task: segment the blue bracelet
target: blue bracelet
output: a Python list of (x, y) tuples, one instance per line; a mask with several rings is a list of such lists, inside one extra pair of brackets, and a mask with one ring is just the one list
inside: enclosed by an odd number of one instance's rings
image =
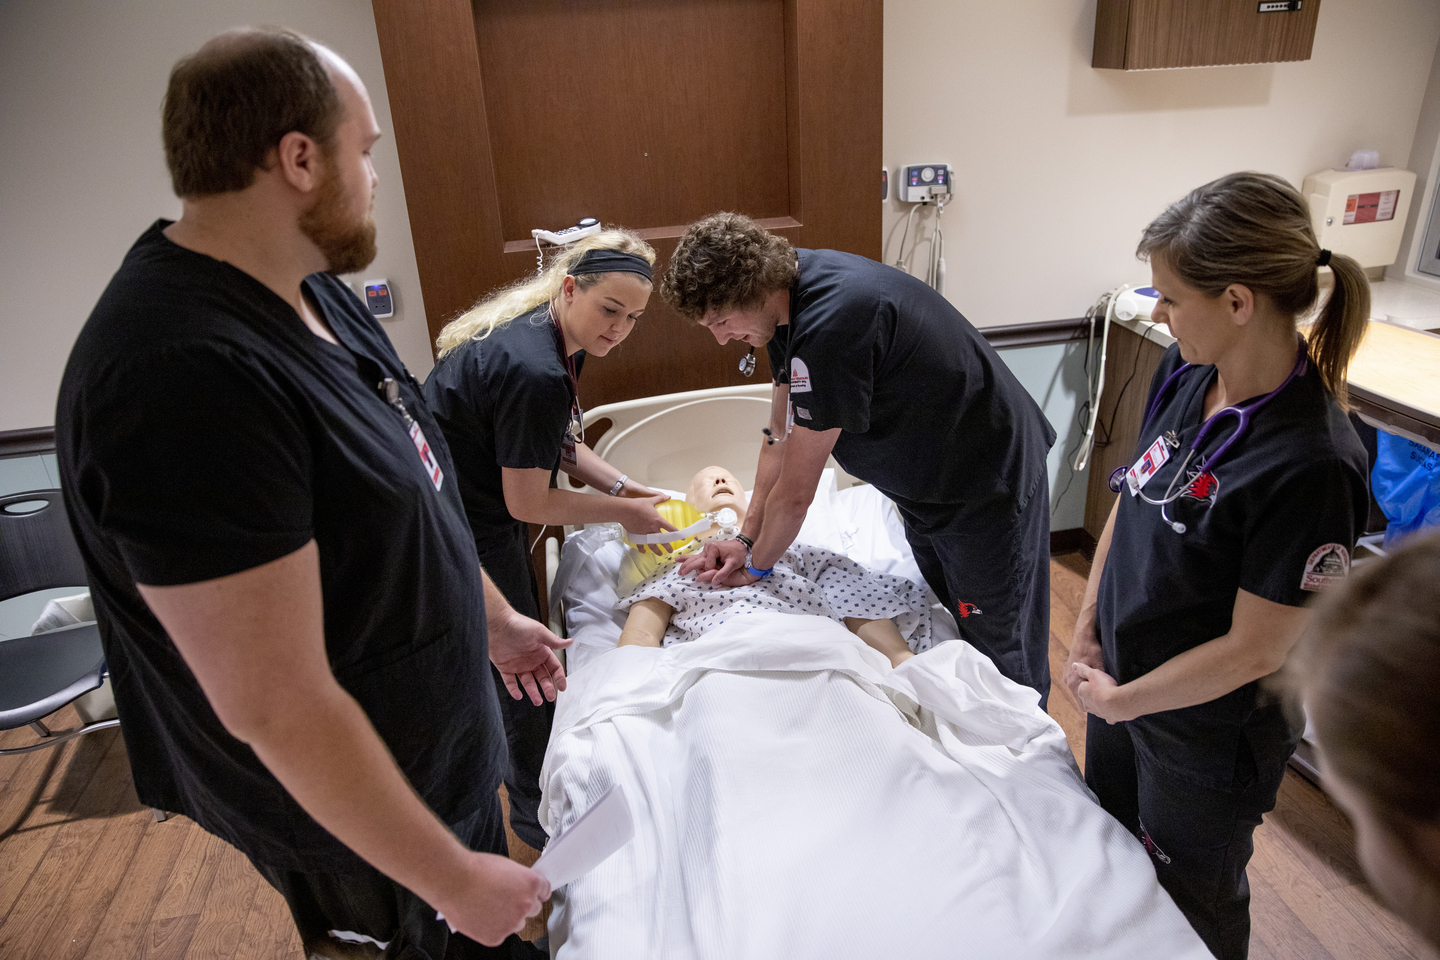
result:
[(773, 567), (762, 570), (758, 569), (753, 566), (751, 554), (747, 550), (746, 563), (746, 570), (748, 574), (762, 580), (773, 572)]

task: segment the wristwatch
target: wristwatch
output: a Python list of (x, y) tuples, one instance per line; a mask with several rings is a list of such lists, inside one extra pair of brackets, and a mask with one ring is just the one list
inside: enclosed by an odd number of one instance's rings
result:
[(622, 474), (615, 482), (608, 492), (608, 496), (615, 497), (619, 495), (628, 479), (628, 475)]
[(773, 571), (773, 567), (761, 570), (754, 567), (751, 552), (747, 550), (746, 559), (746, 569), (747, 573), (759, 579), (763, 579), (769, 576)]

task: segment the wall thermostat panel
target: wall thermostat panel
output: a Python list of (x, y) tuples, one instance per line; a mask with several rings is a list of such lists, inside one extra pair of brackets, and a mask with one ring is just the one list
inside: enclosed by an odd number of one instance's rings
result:
[(387, 318), (392, 317), (394, 313), (392, 296), (387, 280), (383, 279), (366, 281), (364, 288), (365, 302), (372, 316), (379, 318)]
[(939, 163), (906, 165), (902, 168), (898, 186), (898, 199), (903, 202), (925, 202), (937, 199), (948, 199), (951, 194), (951, 171), (947, 164)]
[(1369, 170), (1327, 170), (1306, 177), (1302, 190), (1310, 206), (1312, 224), (1321, 247), (1353, 257), (1365, 268), (1389, 266), (1397, 258), (1417, 176), (1411, 171), (1395, 168), (1380, 168)]

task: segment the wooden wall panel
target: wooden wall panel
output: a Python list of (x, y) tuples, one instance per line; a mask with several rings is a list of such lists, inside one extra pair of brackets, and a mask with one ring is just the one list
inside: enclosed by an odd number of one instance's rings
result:
[(505, 240), (530, 243), (531, 228), (565, 228), (584, 216), (640, 227), (683, 225), (714, 211), (741, 208), (758, 219), (789, 216), (783, 0), (695, 0), (686, 4), (651, 0), (591, 0), (578, 6), (569, 0), (476, 0), (475, 24)]
[(797, 66), (794, 78), (799, 146), (791, 161), (800, 168), (799, 207), (792, 207), (792, 215), (802, 226), (787, 235), (797, 246), (838, 249), (877, 259), (881, 258), (881, 204), (875, 201), (875, 168), (881, 166), (882, 68), (882, 4), (867, 0), (811, 0), (793, 3), (796, 40), (791, 54)]
[[(373, 0), (431, 333), (484, 293), (535, 269), (535, 249), (528, 233), (533, 226), (562, 227), (587, 214), (635, 229), (656, 248), (662, 269), (688, 221), (727, 208), (755, 217), (799, 246), (836, 248), (879, 258), (882, 207), (874, 202), (874, 169), (881, 161), (882, 6), (872, 0), (408, 0)], [(736, 369), (744, 345), (717, 346), (708, 332), (673, 315), (656, 293), (632, 336), (606, 358), (590, 358), (580, 385), (582, 404), (589, 406), (652, 394), (746, 382)], [(768, 376), (762, 352), (756, 378)]]
[(447, 321), (505, 279), (493, 252), (503, 246), (471, 8), (464, 0), (375, 0), (373, 6), (422, 290), (432, 338)]

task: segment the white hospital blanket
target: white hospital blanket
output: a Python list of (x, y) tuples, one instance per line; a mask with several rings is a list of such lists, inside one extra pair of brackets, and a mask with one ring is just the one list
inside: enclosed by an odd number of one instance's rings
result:
[(758, 613), (728, 623), (698, 641), (664, 649), (621, 647), (594, 659), (560, 697), (542, 778), (541, 824), (555, 836), (615, 782), (626, 790), (636, 821), (636, 838), (594, 871), (556, 892), (550, 926), (552, 952), (560, 958), (923, 957), (1201, 960), (1210, 956), (1158, 883), (1141, 845), (1096, 804), (1081, 780), (1060, 729), (1038, 709), (1034, 692), (1003, 679), (988, 660), (962, 641), (942, 644), (895, 669), (841, 626), (819, 617)]

